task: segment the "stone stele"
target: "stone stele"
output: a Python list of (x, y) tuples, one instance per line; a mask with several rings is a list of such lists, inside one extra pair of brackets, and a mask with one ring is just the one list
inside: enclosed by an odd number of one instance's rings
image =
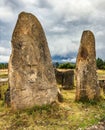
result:
[(79, 101), (95, 100), (99, 99), (100, 91), (99, 92), (99, 87), (97, 83), (96, 65), (96, 58), (95, 43), (95, 39), (93, 33), (90, 31), (84, 31), (82, 35), (81, 42), (79, 50), (77, 57), (76, 64), (76, 99), (77, 101), (81, 100)]
[(67, 70), (59, 69), (55, 69), (55, 75), (57, 83), (57, 84), (62, 85), (62, 88), (65, 89), (73, 89), (74, 85), (74, 70), (66, 69)]
[(58, 92), (56, 85), (56, 81), (53, 67), (49, 50), (45, 34), (42, 27), (40, 23), (36, 17), (30, 13), (27, 13), (24, 12), (20, 13), (13, 33), (12, 38), (12, 53), (10, 57), (9, 64), (9, 84), (10, 88), (11, 106), (14, 110), (28, 108), (32, 107), (36, 105), (50, 104), (58, 100), (57, 96)]

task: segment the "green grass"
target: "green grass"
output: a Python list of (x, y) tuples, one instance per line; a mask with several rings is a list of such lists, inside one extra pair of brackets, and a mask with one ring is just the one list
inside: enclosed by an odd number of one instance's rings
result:
[(7, 78), (8, 76), (8, 74), (0, 74), (0, 78)]
[(102, 119), (105, 119), (105, 102), (103, 99), (95, 104), (94, 105), (90, 103), (82, 103), (80, 102), (78, 103), (74, 101), (75, 97), (75, 90), (62, 90), (63, 98), (64, 96), (64, 101), (61, 103), (55, 103), (51, 105), (35, 106), (33, 108), (15, 112), (12, 111), (11, 108), (6, 108), (4, 104), (3, 106), (3, 101), (0, 101), (0, 130), (7, 130), (5, 129), (11, 130), (15, 130), (13, 129), (20, 130), (24, 130), (22, 129), (31, 130), (72, 130), (76, 130), (79, 128), (81, 128), (83, 130), (87, 127), (91, 125), (95, 124)]
[(8, 85), (6, 84), (2, 86), (0, 86), (1, 100), (2, 98), (3, 102), (5, 97), (4, 96), (6, 91), (8, 87)]

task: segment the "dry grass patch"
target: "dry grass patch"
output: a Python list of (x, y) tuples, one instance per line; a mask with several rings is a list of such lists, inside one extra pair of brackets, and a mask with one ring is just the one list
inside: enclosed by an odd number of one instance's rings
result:
[(98, 79), (101, 80), (105, 80), (105, 70), (97, 70)]
[[(83, 130), (87, 127), (92, 125), (95, 124), (102, 119), (105, 119), (105, 94), (104, 96), (102, 92), (102, 100), (101, 98), (100, 102), (89, 102), (87, 103), (75, 102), (75, 89), (73, 90), (63, 90), (61, 89), (61, 93), (62, 93), (64, 99), (62, 103), (55, 103), (51, 105), (35, 106), (33, 108), (21, 111), (14, 112), (10, 109), (12, 108), (6, 108), (6, 107), (3, 100), (0, 100), (0, 130), (77, 130), (80, 128)], [(2, 86), (2, 93), (4, 93), (7, 88), (7, 86)], [(99, 76), (100, 75), (105, 73), (102, 71), (98, 71)], [(61, 88), (62, 87), (60, 85), (57, 87)]]
[(0, 69), (0, 78), (7, 78), (8, 76), (8, 69)]
[(1, 114), (0, 123), (0, 130), (15, 130), (13, 129), (20, 130), (24, 130), (22, 129), (31, 130), (42, 130), (40, 129), (47, 130), (76, 130), (80, 128), (83, 130), (84, 129), (88, 126), (92, 125), (96, 123), (103, 118), (105, 118), (105, 102), (103, 99), (99, 102), (95, 103), (96, 104), (89, 102), (91, 103), (84, 103), (84, 104), (80, 102), (79, 103), (75, 102), (75, 90), (61, 90), (64, 98), (64, 102), (62, 103), (55, 103), (51, 105), (44, 105), (40, 107), (39, 106), (35, 106), (31, 109), (24, 110), (22, 111), (18, 111), (13, 113), (11, 109), (9, 108), (5, 108), (2, 103), (4, 102), (0, 101), (0, 116)]

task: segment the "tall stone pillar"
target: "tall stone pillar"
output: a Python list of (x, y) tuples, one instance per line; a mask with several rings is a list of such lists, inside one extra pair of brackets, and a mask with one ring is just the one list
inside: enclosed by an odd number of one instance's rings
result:
[(79, 101), (84, 101), (95, 100), (99, 99), (100, 92), (99, 89), (97, 82), (96, 65), (96, 58), (95, 43), (95, 39), (93, 33), (90, 31), (84, 31), (82, 35), (79, 51), (77, 56), (76, 65), (76, 100)]
[(56, 84), (55, 76), (52, 63), (50, 54), (45, 34), (42, 27), (40, 23), (36, 17), (30, 13), (27, 13), (23, 12), (21, 13), (20, 13), (13, 33), (12, 38), (12, 53), (10, 57), (9, 64), (9, 81), (10, 89), (11, 103), (11, 107), (16, 110), (17, 109), (21, 109), (33, 107), (35, 105), (51, 104), (53, 102), (57, 100), (57, 93), (58, 95)]

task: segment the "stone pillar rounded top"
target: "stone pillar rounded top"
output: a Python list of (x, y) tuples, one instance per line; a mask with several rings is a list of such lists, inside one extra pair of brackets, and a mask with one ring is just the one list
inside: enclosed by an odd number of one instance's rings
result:
[(43, 29), (39, 21), (33, 14), (24, 12), (21, 12), (18, 17), (17, 23), (19, 24), (16, 24), (15, 29), (13, 33), (13, 34), (12, 40), (14, 40), (19, 37), (22, 37), (23, 35), (27, 35), (31, 37), (35, 40), (38, 40), (35, 38), (40, 37), (40, 33), (43, 32)]
[(79, 51), (77, 56), (77, 60), (88, 60), (88, 62), (90, 62), (94, 61), (96, 57), (95, 44), (95, 39), (94, 35), (91, 31), (87, 30), (85, 31), (83, 31), (81, 39)]
[(96, 67), (96, 56), (95, 43), (95, 39), (94, 35), (91, 31), (87, 30), (85, 31), (83, 31), (82, 35), (79, 49), (76, 62), (76, 100), (82, 100), (82, 101), (98, 99), (99, 97), (99, 88), (97, 84), (97, 80)]
[(13, 109), (20, 109), (32, 107), (35, 105), (38, 105), (49, 104), (57, 100), (57, 93), (58, 95), (56, 84), (55, 76), (53, 67), (50, 53), (45, 35), (45, 34), (41, 25), (37, 18), (32, 14), (30, 13), (21, 12), (23, 13), (20, 13), (13, 33), (12, 38), (12, 52), (9, 63), (9, 81), (11, 97), (11, 105)]

